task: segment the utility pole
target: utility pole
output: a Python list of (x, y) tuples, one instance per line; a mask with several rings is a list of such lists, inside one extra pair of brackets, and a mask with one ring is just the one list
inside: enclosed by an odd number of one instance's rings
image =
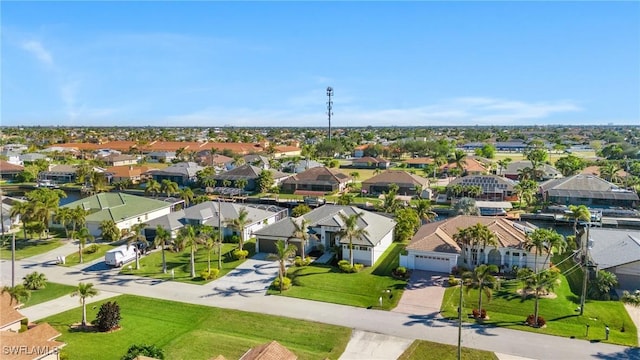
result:
[(588, 272), (588, 248), (589, 236), (590, 220), (586, 228), (586, 238), (582, 243), (582, 252), (581, 259), (583, 271), (583, 279), (581, 299), (580, 308), (580, 315), (583, 315), (584, 311), (584, 308), (586, 300), (586, 296), (588, 280), (589, 273)]
[(328, 139), (330, 143), (332, 138), (331, 129), (331, 116), (333, 115), (332, 111), (332, 107), (333, 103), (332, 100), (333, 92), (333, 88), (331, 87), (327, 87), (326, 92), (328, 99), (327, 105), (328, 123)]
[(463, 291), (463, 283), (461, 279), (460, 290), (459, 300), (458, 313), (458, 335), (457, 356), (457, 360), (461, 360), (461, 347), (462, 325), (462, 319)]
[(12, 270), (11, 275), (12, 273), (12, 279), (11, 281), (12, 287), (15, 287), (15, 254), (16, 250), (15, 243), (15, 231), (12, 235), (12, 244), (11, 242), (12, 250)]
[(222, 254), (221, 255), (223, 237), (222, 239), (223, 234), (222, 229), (222, 218), (221, 203), (219, 195), (218, 197), (218, 207), (219, 213), (218, 215), (219, 219), (218, 224), (219, 229), (218, 250), (218, 269), (221, 270), (222, 266), (222, 262), (221, 258)]

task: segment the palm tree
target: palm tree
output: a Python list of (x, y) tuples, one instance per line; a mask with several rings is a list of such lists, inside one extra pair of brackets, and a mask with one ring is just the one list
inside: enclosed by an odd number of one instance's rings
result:
[(553, 290), (556, 284), (559, 274), (557, 271), (543, 271), (535, 274), (530, 268), (524, 268), (518, 271), (517, 277), (522, 280), (525, 286), (523, 292), (527, 290), (533, 291), (535, 297), (534, 314), (534, 322), (536, 327), (538, 326), (539, 310), (539, 304), (538, 300), (540, 294)]
[(569, 218), (574, 219), (574, 233), (577, 239), (578, 234), (577, 227), (579, 220), (586, 221), (591, 221), (591, 214), (588, 208), (584, 205), (569, 205), (569, 212), (567, 215)]
[(187, 187), (181, 190), (180, 191), (180, 197), (185, 203), (185, 207), (189, 207), (190, 204), (193, 200), (195, 195), (192, 190), (191, 188)]
[[(208, 272), (211, 272), (211, 253), (218, 247), (219, 241), (219, 236), (217, 231), (212, 230), (207, 232), (207, 236), (203, 236), (202, 243), (207, 252), (207, 266)], [(218, 256), (221, 258), (221, 254), (219, 252)]]
[(101, 236), (103, 240), (105, 239), (111, 242), (119, 240), (121, 236), (121, 232), (113, 220), (103, 220), (100, 224)]
[(61, 207), (59, 208), (58, 208), (55, 215), (55, 219), (59, 222), (64, 229), (65, 231), (65, 235), (68, 239), (69, 235), (69, 230), (67, 226), (67, 225), (71, 220), (72, 222), (72, 209), (65, 207)]
[(507, 168), (509, 164), (512, 160), (511, 158), (504, 158), (506, 159), (498, 160), (497, 163), (499, 167), (500, 174), (498, 175), (502, 175), (503, 170)]
[(465, 168), (463, 167), (467, 165), (466, 159), (467, 155), (466, 154), (463, 150), (456, 150), (453, 154), (451, 160), (460, 171), (461, 175), (465, 172)]
[(589, 292), (590, 298), (594, 299), (603, 300), (610, 300), (610, 293), (611, 289), (617, 286), (618, 282), (616, 275), (612, 273), (605, 270), (599, 270), (596, 275), (596, 279), (590, 283), (590, 287)]
[(81, 207), (82, 206), (77, 206), (76, 208), (71, 210), (72, 232), (75, 232), (78, 227), (81, 227), (85, 225), (86, 221), (86, 216), (88, 215), (88, 211)]
[(175, 194), (179, 192), (179, 187), (177, 183), (167, 179), (163, 179), (161, 183), (161, 192), (165, 193), (167, 197), (171, 197), (174, 193)]
[[(489, 246), (498, 247), (498, 239), (495, 233), (494, 233), (486, 226), (482, 224), (478, 223), (472, 227), (472, 233), (475, 238), (475, 242), (477, 247), (477, 251), (478, 257), (476, 260), (476, 266), (479, 260), (480, 249), (485, 249)], [(486, 249), (485, 252), (486, 255)]]
[(527, 234), (524, 246), (525, 249), (530, 252), (534, 251), (534, 272), (538, 272), (538, 267), (537, 257), (545, 252), (547, 255), (543, 264), (543, 268), (545, 267), (550, 257), (554, 253), (562, 253), (565, 249), (567, 245), (564, 237), (556, 232), (555, 230), (551, 229), (538, 228), (531, 233)]
[(28, 301), (31, 295), (30, 291), (24, 286), (24, 285), (20, 284), (12, 287), (8, 286), (3, 286), (1, 294), (8, 293), (10, 297), (10, 303), (11, 305), (14, 301), (18, 304)]
[(161, 192), (161, 187), (160, 183), (153, 179), (150, 179), (146, 182), (145, 195), (151, 194), (154, 196)]
[(24, 240), (27, 240), (27, 233), (26, 224), (29, 219), (29, 215), (31, 212), (31, 203), (24, 201), (25, 202), (19, 201), (21, 202), (15, 202), (11, 209), (10, 214), (11, 217), (14, 218), (18, 216), (23, 227), (24, 236)]
[(473, 271), (466, 272), (462, 275), (463, 283), (466, 287), (466, 291), (469, 292), (471, 288), (478, 289), (479, 296), (478, 301), (478, 310), (481, 315), (482, 313), (482, 304), (483, 292), (490, 302), (492, 295), (492, 291), (496, 283), (496, 278), (490, 273), (497, 273), (499, 270), (496, 265), (489, 265), (483, 264), (474, 268)]
[(196, 231), (194, 227), (190, 225), (186, 225), (186, 226), (180, 229), (178, 233), (178, 238), (177, 240), (181, 249), (188, 247), (190, 247), (190, 265), (191, 277), (193, 278), (196, 276), (195, 271), (195, 252), (197, 249), (197, 241)]
[(360, 176), (359, 172), (355, 171), (348, 174), (355, 180), (357, 180)]
[(78, 230), (79, 231), (73, 233), (73, 237), (78, 239), (79, 253), (79, 263), (83, 263), (83, 250), (86, 244), (87, 240), (93, 240), (94, 238), (87, 227), (83, 227)]
[(44, 273), (33, 272), (28, 274), (23, 278), (24, 282), (23, 283), (24, 287), (30, 290), (37, 290), (45, 288), (46, 286), (47, 279)]
[(165, 248), (168, 242), (171, 241), (171, 233), (160, 225), (156, 226), (156, 235), (154, 239), (154, 246), (161, 246), (162, 258), (162, 270), (165, 275), (167, 271), (165, 253)]
[(602, 178), (608, 181), (616, 183), (620, 183), (620, 177), (618, 173), (621, 169), (617, 163), (609, 161), (605, 164), (599, 167), (600, 174)]
[(353, 241), (362, 237), (365, 237), (369, 235), (368, 231), (364, 228), (358, 227), (358, 222), (362, 217), (364, 213), (363, 212), (359, 212), (352, 215), (347, 215), (343, 212), (340, 212), (339, 215), (344, 225), (343, 226), (340, 231), (337, 232), (341, 239), (347, 239), (349, 243), (349, 254), (350, 264), (352, 268), (354, 266), (353, 249)]
[(224, 179), (222, 182), (222, 186), (225, 187), (230, 187), (230, 186), (232, 183), (232, 181), (228, 179)]
[(286, 276), (286, 260), (296, 254), (297, 249), (295, 245), (286, 243), (282, 240), (278, 240), (275, 245), (276, 245), (276, 253), (272, 254), (269, 254), (269, 258), (272, 259), (277, 260), (279, 264), (279, 271), (280, 293), (282, 293), (284, 281), (284, 277)]
[(354, 195), (350, 193), (347, 192), (343, 192), (338, 198), (336, 202), (336, 204), (341, 205), (349, 205), (353, 203), (354, 199)]
[(308, 229), (309, 221), (303, 217), (295, 218), (290, 218), (294, 227), (290, 239), (301, 239), (301, 254), (303, 260), (305, 257), (305, 252), (306, 242), (308, 241), (309, 237)]
[(416, 211), (418, 214), (423, 224), (430, 221), (438, 215), (432, 210), (431, 201), (426, 199), (420, 199), (416, 204)]
[(244, 243), (244, 239), (245, 227), (250, 223), (250, 219), (248, 217), (248, 211), (243, 206), (238, 213), (238, 217), (234, 219), (229, 222), (229, 226), (235, 230), (239, 232), (240, 236), (239, 245), (239, 250), (243, 250)]
[(473, 198), (463, 197), (458, 200), (454, 206), (453, 210), (455, 214), (462, 215), (480, 215), (480, 211), (476, 205), (476, 202)]
[(71, 297), (78, 296), (82, 305), (82, 321), (81, 323), (83, 327), (86, 327), (86, 298), (91, 297), (98, 295), (98, 290), (93, 287), (95, 286), (91, 283), (84, 283), (80, 282), (77, 288), (71, 293)]
[(243, 192), (248, 183), (248, 181), (246, 178), (242, 178), (235, 181), (235, 185), (241, 193)]
[[(133, 236), (128, 238), (127, 243), (128, 247), (132, 244), (140, 243), (149, 245), (148, 244), (146, 237), (144, 234), (144, 228), (148, 225), (144, 223), (139, 223), (133, 225), (131, 229)], [(136, 271), (141, 267), (139, 265), (140, 251), (142, 249), (136, 246)]]

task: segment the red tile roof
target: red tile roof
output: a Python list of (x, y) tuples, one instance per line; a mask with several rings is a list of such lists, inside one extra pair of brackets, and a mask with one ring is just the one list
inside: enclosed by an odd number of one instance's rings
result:
[(239, 360), (296, 360), (297, 356), (285, 347), (280, 344), (275, 340), (268, 343), (257, 346), (251, 349), (244, 354)]
[(0, 160), (0, 173), (13, 172), (20, 172), (24, 170), (24, 167), (19, 165), (12, 164), (4, 160)]

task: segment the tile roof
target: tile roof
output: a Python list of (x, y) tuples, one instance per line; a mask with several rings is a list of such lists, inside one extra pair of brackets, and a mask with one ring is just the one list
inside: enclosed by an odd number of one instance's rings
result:
[(24, 167), (19, 165), (12, 164), (4, 160), (0, 160), (0, 173), (13, 172), (20, 172), (24, 170)]
[(455, 253), (460, 253), (460, 248), (452, 237), (460, 230), (480, 223), (488, 227), (497, 237), (499, 247), (520, 248), (526, 240), (526, 234), (511, 221), (501, 218), (464, 215), (460, 215), (455, 217), (444, 220), (423, 225), (413, 237), (410, 243), (407, 247), (408, 250), (431, 251)]
[(373, 164), (384, 163), (389, 163), (390, 161), (380, 157), (376, 158), (372, 157), (368, 156), (370, 157), (364, 157), (357, 159), (355, 159), (351, 162), (354, 163), (369, 163)]
[[(468, 172), (478, 172), (483, 173), (487, 172), (487, 169), (482, 162), (472, 158), (467, 158), (465, 159), (465, 163), (463, 166), (464, 170)], [(449, 163), (440, 166), (440, 169), (449, 169), (457, 167), (458, 166), (454, 163)]]
[(392, 183), (403, 184), (410, 184), (423, 186), (428, 183), (428, 179), (419, 176), (405, 171), (399, 170), (388, 170), (363, 181), (363, 184), (388, 184)]
[(620, 188), (616, 185), (596, 176), (592, 175), (579, 174), (565, 178), (549, 180), (540, 185), (541, 190), (551, 196), (582, 197), (604, 199), (639, 200), (637, 193), (633, 191), (628, 191)]
[[(2, 359), (11, 360), (29, 360), (40, 359), (49, 354), (56, 354), (58, 350), (67, 344), (52, 339), (62, 335), (50, 325), (46, 323), (42, 323), (31, 328), (24, 332), (18, 333), (7, 331), (0, 332), (0, 342), (4, 347), (13, 348), (21, 348), (25, 347), (33, 351), (18, 351), (7, 354), (3, 351)], [(38, 349), (38, 353), (34, 352)]]
[(407, 159), (405, 162), (405, 163), (410, 164), (432, 164), (434, 159), (425, 157), (421, 157), (419, 158), (415, 158)]
[[(532, 163), (528, 160), (523, 160), (521, 161), (516, 161), (508, 164), (506, 168), (502, 172), (503, 174), (508, 175), (519, 175), (519, 171), (527, 167), (532, 168)], [(547, 176), (555, 176), (561, 173), (554, 167), (548, 164), (541, 164), (541, 168)]]
[(85, 198), (76, 201), (62, 206), (73, 209), (79, 206), (89, 211), (89, 215), (86, 218), (87, 222), (100, 222), (104, 220), (112, 220), (117, 223), (124, 219), (134, 218), (146, 213), (169, 207), (173, 204), (170, 203), (145, 197), (137, 196), (119, 192), (111, 193), (101, 193)]
[(21, 314), (21, 313), (16, 310), (21, 304), (12, 299), (9, 293), (5, 292), (0, 294), (0, 327), (12, 324), (26, 317)]
[(318, 184), (331, 184), (348, 182), (351, 178), (350, 176), (343, 173), (336, 169), (331, 169), (324, 166), (307, 169), (300, 173), (294, 175), (283, 181), (284, 184), (295, 183)]
[(296, 360), (298, 357), (293, 353), (285, 347), (280, 344), (275, 340), (268, 343), (256, 346), (245, 353), (239, 360)]
[(151, 169), (146, 166), (140, 166), (125, 165), (121, 166), (116, 166), (108, 167), (105, 172), (112, 174), (114, 177), (123, 178), (129, 178), (140, 177), (144, 173), (145, 173)]

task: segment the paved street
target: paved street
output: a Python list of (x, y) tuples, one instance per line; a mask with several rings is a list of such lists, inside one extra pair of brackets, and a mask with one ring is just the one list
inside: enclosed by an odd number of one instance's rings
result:
[[(32, 271), (43, 271), (50, 281), (72, 285), (82, 282), (93, 282), (99, 290), (108, 292), (144, 296), (189, 303), (277, 315), (344, 326), (359, 330), (407, 339), (422, 339), (455, 345), (457, 340), (457, 324), (437, 318), (431, 313), (406, 314), (395, 312), (375, 310), (276, 296), (266, 296), (263, 291), (239, 291), (230, 288), (239, 284), (223, 278), (201, 286), (126, 275), (118, 275), (116, 271), (102, 270), (99, 264), (78, 266), (70, 268), (57, 266), (50, 262), (35, 262), (24, 260), (17, 263), (17, 280)], [(463, 346), (493, 351), (503, 354), (538, 359), (585, 359), (589, 358), (612, 359), (640, 359), (640, 350), (620, 346), (558, 337), (498, 328), (485, 328), (470, 324), (463, 324)], [(10, 261), (2, 261), (0, 265), (2, 285), (10, 283)], [(247, 262), (250, 267), (257, 263)], [(78, 302), (71, 297), (69, 301)]]

